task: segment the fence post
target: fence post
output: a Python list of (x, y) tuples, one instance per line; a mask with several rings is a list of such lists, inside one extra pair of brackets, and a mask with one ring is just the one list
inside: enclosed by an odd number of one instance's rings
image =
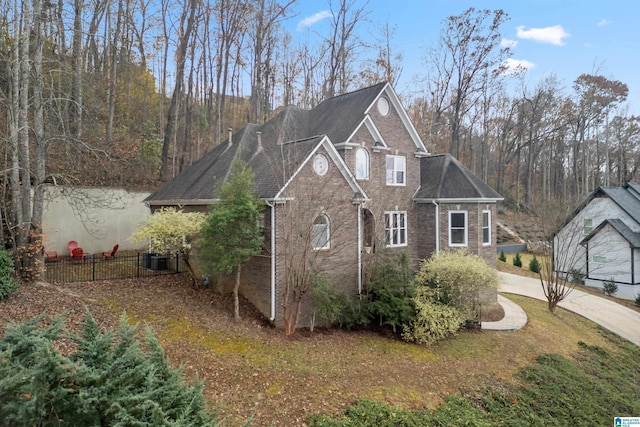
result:
[(136, 278), (139, 278), (140, 276), (140, 252), (136, 252), (137, 256)]
[(180, 252), (178, 251), (176, 251), (176, 273), (180, 273)]
[(96, 259), (95, 255), (93, 255), (91, 256), (92, 266), (92, 281), (95, 281), (95, 268), (96, 264), (95, 257)]

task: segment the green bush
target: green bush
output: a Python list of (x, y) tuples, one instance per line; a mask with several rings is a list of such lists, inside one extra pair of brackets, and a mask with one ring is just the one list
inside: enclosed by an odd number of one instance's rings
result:
[(396, 262), (375, 265), (371, 274), (371, 279), (367, 285), (367, 310), (370, 320), (376, 322), (381, 326), (386, 325), (391, 327), (395, 333), (397, 327), (408, 323), (416, 316), (413, 304), (414, 286), (410, 269), (408, 256), (403, 253)]
[(346, 409), (341, 419), (333, 419), (329, 417), (321, 415), (310, 416), (307, 420), (307, 424), (311, 427), (367, 427), (371, 426), (384, 427), (420, 427), (426, 425), (426, 419), (425, 414), (392, 407), (377, 403), (368, 399), (359, 399)]
[(604, 280), (603, 283), (603, 290), (604, 294), (612, 296), (613, 295), (618, 291), (618, 287), (613, 278), (609, 279), (611, 280)]
[(498, 260), (502, 262), (506, 262), (507, 259), (505, 254), (503, 250), (501, 250), (499, 255)]
[(584, 278), (587, 276), (579, 269), (574, 268), (570, 270), (570, 272), (571, 282), (574, 283), (579, 284), (583, 284), (584, 282)]
[[(155, 426), (214, 426), (215, 416), (206, 411), (201, 381), (192, 386), (182, 380), (181, 371), (170, 367), (158, 342), (149, 329), (146, 330), (146, 340), (142, 345), (136, 337), (136, 327), (129, 325), (123, 316), (117, 332), (101, 332), (101, 328), (87, 312), (80, 335), (74, 335), (64, 330), (62, 318), (57, 318), (42, 328), (42, 315), (21, 325), (9, 325), (4, 336), (0, 341), (0, 418), (4, 425), (28, 425), (51, 426), (57, 425), (92, 426), (102, 425)], [(59, 352), (56, 341), (69, 337), (73, 342), (74, 352), (64, 355)]]
[(18, 282), (15, 277), (13, 259), (11, 253), (4, 250), (0, 250), (0, 301), (6, 298), (18, 288)]
[(467, 317), (457, 308), (437, 301), (437, 290), (428, 287), (422, 286), (416, 289), (416, 295), (414, 298), (416, 313), (415, 319), (408, 325), (404, 325), (403, 330), (402, 338), (406, 341), (424, 345), (429, 345), (454, 334), (462, 327)]
[(317, 276), (313, 282), (310, 290), (313, 307), (313, 316), (324, 320), (330, 326), (338, 323), (347, 303), (344, 293), (329, 285), (325, 277), (321, 276)]
[(540, 263), (537, 259), (535, 255), (534, 255), (532, 259), (530, 260), (529, 265), (529, 270), (535, 273), (539, 273), (540, 271)]
[(355, 327), (369, 324), (369, 320), (366, 308), (366, 302), (363, 303), (363, 299), (357, 295), (351, 295), (343, 294), (343, 302), (344, 300), (343, 308), (340, 314), (339, 323), (340, 328), (351, 329)]
[(472, 320), (477, 304), (479, 293), (491, 289), (496, 289), (498, 285), (498, 275), (496, 270), (488, 266), (484, 260), (478, 256), (464, 251), (445, 251), (433, 256), (422, 263), (415, 279), (417, 287), (428, 287), (435, 290), (435, 302), (456, 307)]
[(521, 258), (520, 253), (516, 253), (516, 255), (514, 256), (512, 261), (514, 266), (518, 267), (522, 267), (522, 262)]
[(640, 293), (639, 293), (636, 298), (635, 301), (635, 305), (640, 307)]

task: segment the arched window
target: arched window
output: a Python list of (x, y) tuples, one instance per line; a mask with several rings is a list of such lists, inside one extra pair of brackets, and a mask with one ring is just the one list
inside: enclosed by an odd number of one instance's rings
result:
[(355, 155), (356, 163), (356, 179), (363, 180), (369, 179), (369, 155), (367, 151), (362, 148), (358, 148)]
[(316, 217), (313, 224), (312, 231), (312, 241), (313, 249), (317, 250), (326, 249), (330, 249), (330, 227), (329, 218), (323, 214)]

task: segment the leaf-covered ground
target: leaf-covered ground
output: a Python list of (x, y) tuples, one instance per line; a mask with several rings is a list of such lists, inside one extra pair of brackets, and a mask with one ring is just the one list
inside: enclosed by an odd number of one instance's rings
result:
[(512, 296), (529, 313), (530, 321), (524, 330), (512, 333), (486, 332), (466, 332), (431, 348), (410, 345), (369, 331), (322, 330), (311, 333), (306, 331), (287, 339), (281, 331), (271, 328), (247, 302), (241, 305), (242, 321), (234, 322), (232, 314), (232, 299), (211, 289), (192, 289), (186, 276), (175, 275), (157, 278), (59, 285), (41, 283), (23, 286), (7, 300), (0, 302), (0, 334), (8, 321), (22, 322), (45, 311), (49, 317), (66, 312), (69, 328), (75, 328), (82, 319), (86, 307), (104, 327), (114, 327), (124, 311), (133, 322), (148, 323), (158, 336), (172, 364), (183, 365), (187, 378), (196, 376), (205, 382), (205, 392), (211, 406), (226, 426), (237, 426), (252, 418), (252, 426), (287, 425), (303, 425), (307, 415), (318, 413), (337, 414), (358, 398), (369, 398), (378, 402), (410, 409), (433, 407), (450, 394), (478, 388), (490, 382), (511, 381), (518, 368), (531, 364), (540, 353), (555, 352), (569, 356), (575, 351), (579, 340), (595, 345), (608, 345), (590, 322), (559, 309), (554, 316), (545, 311), (543, 303)]

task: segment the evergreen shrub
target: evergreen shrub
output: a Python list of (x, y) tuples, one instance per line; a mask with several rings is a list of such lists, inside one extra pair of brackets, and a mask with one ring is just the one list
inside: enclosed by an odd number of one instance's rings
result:
[(8, 297), (18, 288), (18, 282), (15, 276), (13, 259), (11, 253), (5, 250), (0, 250), (0, 301)]
[(529, 270), (535, 273), (539, 273), (540, 271), (540, 263), (536, 257), (535, 254), (531, 260), (530, 259), (529, 266)]
[(570, 272), (571, 282), (574, 283), (579, 284), (583, 284), (584, 282), (584, 278), (587, 276), (579, 269), (574, 268), (570, 270)]
[(513, 259), (513, 265), (517, 267), (522, 267), (522, 262), (520, 253), (516, 253), (516, 254)]
[(612, 296), (613, 295), (618, 291), (618, 287), (613, 278), (609, 279), (611, 280), (604, 280), (603, 283), (603, 290), (604, 294)]
[(499, 255), (498, 260), (502, 262), (506, 262), (507, 259), (505, 254), (503, 250), (501, 250)]
[(404, 253), (398, 257), (397, 261), (379, 264), (373, 267), (370, 280), (367, 285), (367, 310), (369, 319), (373, 322), (377, 322), (381, 326), (390, 326), (395, 333), (398, 327), (408, 323), (414, 318), (415, 314), (413, 299), (415, 291), (409, 264), (410, 264), (408, 254)]
[[(117, 332), (103, 331), (87, 311), (79, 336), (64, 330), (63, 319), (59, 317), (46, 324), (41, 316), (20, 325), (9, 325), (0, 343), (0, 418), (2, 425), (47, 426), (67, 425), (72, 426), (216, 426), (215, 416), (205, 410), (205, 403), (201, 381), (192, 386), (183, 381), (181, 370), (170, 367), (157, 340), (148, 327), (145, 332), (146, 339), (141, 344), (136, 336), (136, 327), (128, 324), (124, 315)], [(57, 345), (62, 338), (70, 338), (74, 351), (63, 355)]]
[(423, 262), (415, 278), (416, 288), (416, 295), (413, 300), (416, 308), (416, 315), (414, 320), (403, 328), (403, 338), (408, 341), (424, 344), (431, 344), (454, 333), (463, 325), (466, 320), (475, 320), (478, 296), (480, 292), (498, 288), (498, 276), (496, 270), (488, 266), (484, 260), (478, 256), (464, 251), (444, 251)]

